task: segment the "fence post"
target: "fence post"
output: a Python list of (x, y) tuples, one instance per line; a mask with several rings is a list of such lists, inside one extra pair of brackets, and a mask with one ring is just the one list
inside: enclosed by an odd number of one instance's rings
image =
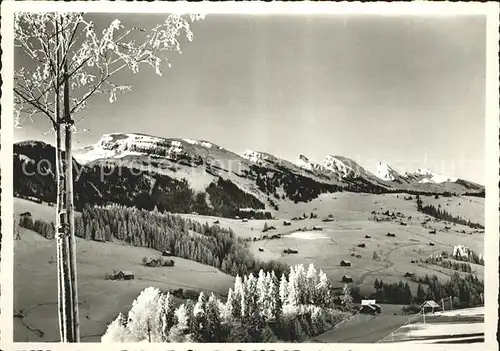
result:
[(395, 333), (391, 332), (392, 342), (394, 342), (394, 334)]

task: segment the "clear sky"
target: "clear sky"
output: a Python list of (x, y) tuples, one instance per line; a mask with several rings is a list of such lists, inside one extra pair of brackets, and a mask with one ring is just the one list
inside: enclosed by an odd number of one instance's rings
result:
[[(119, 79), (132, 86), (132, 92), (119, 97), (117, 102), (110, 105), (106, 96), (94, 98), (79, 117), (86, 117), (77, 127), (90, 129), (90, 133), (80, 133), (75, 136), (77, 148), (94, 143), (105, 133), (120, 132), (138, 132), (164, 137), (176, 137), (207, 140), (236, 152), (252, 149), (267, 152), (294, 162), (300, 153), (319, 163), (329, 154), (352, 158), (370, 171), (375, 171), (378, 161), (383, 160), (399, 171), (413, 171), (419, 167), (427, 167), (437, 172), (457, 176), (484, 184), (485, 66), (485, 17), (448, 17), (317, 16), (207, 15), (206, 19), (193, 25), (194, 41), (183, 45), (183, 55), (171, 54), (172, 68), (165, 68), (163, 77), (156, 76), (151, 68), (145, 66), (139, 75), (125, 74)], [(87, 15), (98, 23), (108, 23), (118, 16), (125, 26), (150, 26), (164, 19), (164, 15)], [(35, 139), (52, 142), (52, 134), (41, 135), (50, 128), (40, 115), (41, 121), (23, 121), (23, 128), (15, 131), (15, 140)]]

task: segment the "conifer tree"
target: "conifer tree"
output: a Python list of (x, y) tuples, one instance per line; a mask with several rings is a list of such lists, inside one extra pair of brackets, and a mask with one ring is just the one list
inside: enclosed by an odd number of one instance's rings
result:
[(220, 341), (219, 339), (221, 327), (221, 323), (219, 305), (218, 300), (212, 293), (206, 304), (206, 320), (204, 328), (204, 341), (213, 342)]
[(245, 303), (246, 308), (245, 311), (245, 318), (250, 319), (255, 318), (255, 316), (258, 312), (258, 299), (257, 284), (257, 280), (251, 272), (247, 277), (244, 285), (245, 297), (246, 302)]
[(288, 300), (288, 282), (286, 277), (285, 274), (282, 274), (279, 287), (279, 295), (282, 306), (283, 305), (287, 304)]
[(235, 300), (232, 288), (229, 288), (227, 298), (224, 310), (224, 320), (228, 321), (235, 317), (234, 315), (235, 301)]
[(287, 292), (287, 300), (286, 305), (295, 306), (299, 305), (298, 304), (298, 295), (296, 279), (296, 271), (294, 267), (290, 267), (290, 273), (288, 277)]
[(298, 264), (297, 266), (296, 264), (295, 275), (295, 284), (297, 292), (297, 300), (298, 304), (301, 304), (306, 303), (305, 298), (307, 286), (306, 272), (304, 268), (303, 264)]
[(266, 296), (267, 292), (268, 284), (266, 284), (266, 275), (262, 269), (259, 272), (256, 284), (257, 301), (258, 305), (265, 308), (264, 303), (265, 305), (267, 301)]
[(200, 292), (198, 300), (194, 307), (193, 312), (193, 318), (194, 324), (193, 322), (192, 331), (193, 339), (197, 342), (202, 342), (204, 337), (204, 330), (206, 327), (207, 320), (206, 319), (206, 305), (207, 301), (205, 296), (203, 292)]
[(122, 313), (119, 313), (118, 317), (114, 321), (109, 324), (105, 333), (101, 338), (101, 343), (113, 343), (126, 342), (127, 336), (126, 320)]
[(320, 269), (319, 276), (319, 281), (316, 287), (316, 293), (318, 298), (318, 302), (317, 303), (321, 306), (328, 306), (330, 305), (332, 301), (331, 300), (330, 285), (327, 277), (325, 273), (321, 270)]
[(144, 289), (134, 302), (128, 316), (127, 328), (130, 341), (137, 342), (161, 342), (162, 338), (162, 333), (161, 326), (157, 311), (161, 309), (161, 293), (159, 289), (151, 287)]
[(267, 317), (269, 321), (280, 322), (282, 315), (282, 302), (279, 290), (278, 284), (278, 280), (273, 271), (268, 283), (267, 300), (269, 300)]
[(434, 298), (434, 293), (429, 285), (426, 292), (426, 300), (433, 300)]
[(233, 311), (233, 315), (235, 318), (239, 318), (243, 315), (242, 312), (242, 301), (244, 289), (244, 287), (242, 279), (238, 274), (235, 279), (234, 290), (234, 300)]
[(168, 291), (167, 294), (162, 294), (159, 301), (158, 319), (159, 319), (160, 337), (162, 342), (166, 342), (169, 332), (171, 328), (174, 324), (175, 310), (175, 306), (173, 301), (173, 297), (171, 295)]
[(351, 295), (351, 292), (347, 284), (344, 284), (343, 289), (343, 291), (341, 297), (341, 303), (343, 307), (349, 310), (352, 308), (353, 299)]
[(317, 272), (313, 264), (311, 263), (308, 268), (306, 276), (307, 285), (306, 290), (306, 302), (309, 303), (314, 303), (315, 288), (317, 283)]
[(175, 324), (170, 330), (168, 339), (172, 342), (183, 342), (187, 341), (186, 338), (189, 333), (190, 329), (191, 321), (192, 316), (190, 316), (189, 311), (186, 304), (182, 304), (174, 311), (175, 317)]

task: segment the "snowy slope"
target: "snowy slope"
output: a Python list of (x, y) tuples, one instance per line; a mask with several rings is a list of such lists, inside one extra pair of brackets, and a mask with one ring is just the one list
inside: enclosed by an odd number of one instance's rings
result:
[(446, 182), (456, 182), (458, 179), (458, 177), (453, 177), (439, 174), (425, 168), (418, 168), (415, 172), (411, 173), (407, 172), (405, 173), (405, 177), (412, 181), (420, 183), (431, 183), (438, 184)]
[(353, 161), (343, 157), (337, 156), (328, 155), (325, 160), (323, 164), (324, 167), (335, 174), (343, 178), (350, 176), (356, 177), (360, 175), (361, 168), (358, 164)]
[(376, 174), (380, 179), (388, 181), (393, 181), (397, 178), (400, 177), (399, 173), (397, 172), (391, 167), (387, 164), (381, 161), (380, 161), (377, 166), (377, 170)]

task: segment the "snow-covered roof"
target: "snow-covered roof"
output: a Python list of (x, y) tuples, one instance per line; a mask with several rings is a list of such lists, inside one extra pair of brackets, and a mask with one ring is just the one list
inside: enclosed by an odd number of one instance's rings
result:
[(120, 271), (120, 273), (122, 273), (124, 275), (133, 275), (135, 274), (131, 271)]
[(441, 307), (433, 300), (427, 300), (429, 301), (425, 301), (421, 306), (422, 307), (426, 307), (437, 308)]

